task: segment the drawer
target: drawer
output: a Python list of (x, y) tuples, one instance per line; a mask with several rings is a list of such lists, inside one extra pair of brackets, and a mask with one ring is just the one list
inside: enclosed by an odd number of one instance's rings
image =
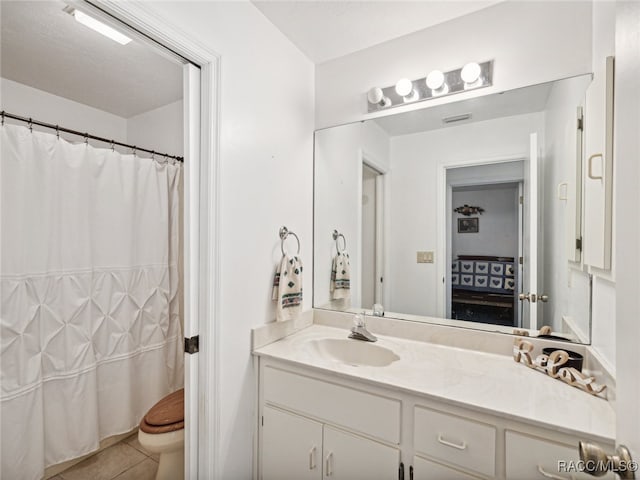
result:
[(477, 480), (480, 478), (462, 472), (458, 470), (415, 456), (413, 460), (413, 480)]
[(390, 443), (399, 444), (400, 439), (401, 411), (401, 401), (357, 390), (271, 367), (265, 367), (263, 394), (266, 402), (318, 418), (326, 422), (345, 427)]
[[(576, 472), (576, 470), (566, 471), (560, 471), (560, 462), (575, 465), (579, 462), (578, 442), (577, 438), (574, 446), (557, 443), (523, 434), (510, 431), (506, 431), (506, 480), (535, 479), (582, 479), (586, 480), (595, 478), (585, 473)], [(612, 474), (607, 474), (604, 478), (612, 480), (616, 477)]]
[(495, 477), (495, 443), (496, 431), (495, 427), (459, 417), (420, 407), (415, 407), (414, 432), (414, 445), (415, 451), (444, 462), (451, 465), (455, 465), (478, 472), (489, 477)]

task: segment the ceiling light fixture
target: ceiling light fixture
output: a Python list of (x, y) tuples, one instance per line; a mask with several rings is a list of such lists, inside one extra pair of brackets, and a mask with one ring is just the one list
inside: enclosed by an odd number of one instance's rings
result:
[(85, 13), (71, 7), (65, 7), (64, 11), (74, 16), (76, 21), (113, 40), (122, 45), (126, 45), (133, 40), (112, 27), (90, 16)]
[(402, 78), (394, 85), (386, 87), (374, 87), (367, 92), (368, 108), (369, 113), (375, 112), (389, 108), (432, 99), (485, 87), (492, 86), (493, 66), (493, 59), (482, 63), (470, 62), (460, 68), (447, 71), (433, 70), (425, 77), (417, 79)]

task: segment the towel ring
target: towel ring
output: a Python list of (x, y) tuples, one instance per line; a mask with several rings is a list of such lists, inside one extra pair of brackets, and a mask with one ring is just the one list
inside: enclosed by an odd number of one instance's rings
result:
[(279, 231), (279, 235), (281, 239), (281, 250), (284, 257), (286, 255), (284, 247), (284, 243), (286, 239), (289, 235), (293, 235), (295, 238), (297, 242), (297, 251), (296, 255), (300, 255), (300, 241), (297, 235), (292, 231), (288, 230), (286, 226), (282, 226)]
[[(334, 230), (332, 236), (336, 243), (336, 249), (338, 253), (344, 253), (346, 249), (346, 239), (343, 234), (340, 233), (336, 230)], [(343, 247), (341, 250), (339, 247), (339, 238), (342, 238), (343, 242)]]

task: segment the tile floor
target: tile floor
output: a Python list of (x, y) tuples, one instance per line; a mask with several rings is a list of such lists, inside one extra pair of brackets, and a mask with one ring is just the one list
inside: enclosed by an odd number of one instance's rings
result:
[(107, 448), (49, 479), (52, 480), (154, 480), (158, 466), (158, 456), (151, 454), (143, 449), (138, 441), (137, 432), (118, 443)]

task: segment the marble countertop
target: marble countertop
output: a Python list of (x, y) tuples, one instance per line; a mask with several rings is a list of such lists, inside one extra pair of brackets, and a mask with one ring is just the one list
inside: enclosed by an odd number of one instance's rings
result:
[(318, 354), (317, 349), (311, 348), (309, 342), (323, 338), (346, 339), (348, 330), (315, 324), (296, 333), (254, 351), (255, 355), (276, 359), (361, 381), (404, 391), (462, 407), (572, 434), (587, 434), (605, 441), (615, 441), (615, 411), (606, 399), (593, 396), (513, 361), (510, 351), (501, 355), (379, 335), (376, 345), (388, 348), (401, 358), (387, 366), (379, 367), (349, 365)]

